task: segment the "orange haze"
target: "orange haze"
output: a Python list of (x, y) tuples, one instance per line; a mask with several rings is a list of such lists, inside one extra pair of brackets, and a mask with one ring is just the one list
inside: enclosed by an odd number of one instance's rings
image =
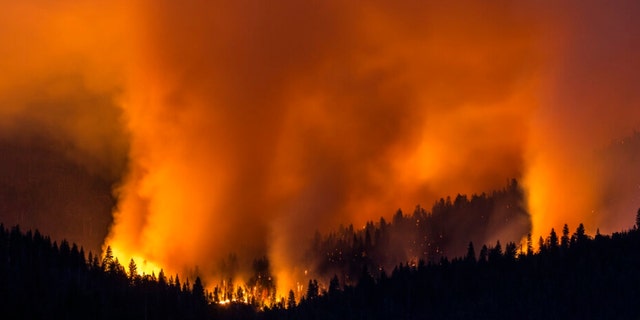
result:
[[(107, 240), (122, 262), (134, 256), (143, 270), (163, 266), (167, 272), (196, 272), (213, 282), (221, 260), (235, 252), (244, 263), (265, 254), (271, 258), (281, 290), (295, 285), (294, 275), (308, 267), (299, 265), (303, 244), (315, 230), (328, 231), (340, 224), (362, 225), (368, 220), (391, 216), (399, 206), (407, 213), (418, 203), (428, 207), (438, 198), (463, 193), (481, 192), (503, 187), (510, 178), (522, 179), (526, 189), (535, 238), (567, 222), (572, 228), (584, 221), (588, 230), (612, 231), (631, 226), (640, 198), (637, 157), (602, 155), (640, 127), (640, 44), (639, 5), (637, 1), (517, 4), (507, 1), (436, 4), (428, 1), (150, 1), (50, 1), (4, 2), (0, 18), (0, 136), (13, 137), (27, 131), (57, 139), (68, 160), (122, 183), (114, 189), (118, 202)], [(637, 177), (622, 184), (614, 183), (621, 176)], [(55, 103), (32, 103), (36, 96)]]

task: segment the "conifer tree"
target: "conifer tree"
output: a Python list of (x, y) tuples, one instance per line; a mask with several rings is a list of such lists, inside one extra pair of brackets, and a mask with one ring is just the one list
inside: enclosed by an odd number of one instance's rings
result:
[(287, 309), (293, 309), (296, 307), (296, 303), (294, 291), (293, 290), (289, 290), (287, 302)]
[(319, 289), (317, 280), (309, 280), (308, 286), (307, 289), (307, 294), (306, 296), (307, 300), (312, 300), (317, 298), (319, 294)]
[(549, 237), (549, 247), (552, 251), (557, 249), (559, 244), (557, 235), (554, 229), (555, 228), (552, 228)]
[(192, 289), (192, 293), (197, 300), (197, 301), (204, 300), (205, 296), (204, 287), (199, 276), (195, 279)]
[(114, 257), (110, 246), (107, 246), (104, 257), (102, 261), (102, 265), (101, 266), (103, 270), (109, 271), (111, 266), (112, 266)]
[(570, 239), (569, 234), (569, 229), (567, 224), (564, 224), (562, 232), (561, 243), (561, 247), (563, 250), (567, 250), (569, 246)]
[(467, 253), (465, 259), (467, 262), (474, 263), (476, 262), (476, 258), (475, 253), (473, 242), (469, 242)]
[(129, 270), (129, 279), (133, 282), (137, 276), (137, 266), (133, 258), (131, 258), (131, 259), (128, 266)]

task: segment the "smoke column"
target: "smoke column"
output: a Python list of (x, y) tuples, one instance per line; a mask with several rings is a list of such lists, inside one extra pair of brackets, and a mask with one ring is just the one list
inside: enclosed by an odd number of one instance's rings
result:
[[(388, 7), (382, 3), (347, 5), (337, 2), (259, 4), (241, 1), (231, 4), (175, 5), (171, 2), (155, 2), (139, 20), (146, 37), (139, 42), (140, 61), (136, 61), (125, 111), (131, 136), (131, 171), (120, 192), (121, 200), (109, 242), (117, 255), (143, 257), (150, 263), (181, 271), (196, 265), (201, 275), (216, 274), (216, 262), (236, 251), (243, 260), (269, 253), (282, 290), (296, 285), (287, 276), (300, 273), (301, 244), (317, 229), (325, 231), (342, 223), (364, 224), (366, 220), (390, 215), (400, 206), (408, 208), (446, 195), (502, 187), (509, 178), (523, 176), (527, 118), (533, 109), (538, 80), (532, 67), (539, 58), (534, 29), (523, 16), (509, 8), (476, 8), (427, 6), (409, 3)], [(462, 17), (452, 17), (450, 13), (463, 9)]]
[[(620, 144), (640, 127), (640, 93), (636, 88), (640, 77), (636, 71), (640, 63), (637, 54), (640, 50), (638, 23), (632, 16), (640, 11), (638, 3), (627, 1), (611, 7), (600, 7), (595, 1), (578, 6), (568, 3), (546, 13), (548, 18), (555, 23), (547, 25), (547, 32), (558, 37), (548, 54), (549, 70), (539, 95), (541, 104), (532, 117), (527, 158), (527, 180), (530, 195), (529, 204), (532, 213), (534, 234), (546, 234), (552, 226), (558, 229), (564, 222), (574, 226), (581, 222), (593, 233), (599, 226), (601, 231), (610, 232), (627, 228), (633, 224), (633, 217), (640, 204), (640, 181), (638, 177), (638, 147), (627, 148), (625, 156), (610, 156), (607, 146)], [(623, 183), (624, 175), (630, 181)]]
[[(134, 257), (144, 271), (162, 266), (167, 273), (196, 273), (214, 281), (222, 259), (235, 252), (244, 265), (265, 253), (273, 262), (281, 292), (293, 286), (304, 266), (298, 265), (303, 244), (315, 230), (328, 231), (341, 224), (363, 225), (366, 221), (391, 216), (399, 206), (408, 213), (418, 203), (428, 208), (437, 198), (501, 189), (510, 177), (524, 181), (536, 237), (567, 222), (573, 228), (581, 221), (590, 230), (612, 231), (631, 226), (636, 207), (640, 206), (638, 179), (615, 183), (620, 176), (639, 177), (634, 147), (612, 157), (606, 154), (640, 127), (639, 48), (638, 4), (632, 1), (612, 3), (603, 8), (596, 2), (553, 4), (474, 3), (436, 4), (419, 1), (383, 2), (301, 1), (162, 1), (63, 3), (7, 4), (0, 23), (0, 67), (7, 76), (0, 81), (0, 134), (10, 142), (32, 134), (57, 138), (52, 148), (72, 163), (116, 186), (113, 191), (118, 201), (106, 242), (122, 262)], [(39, 109), (31, 101), (41, 92), (51, 93)]]

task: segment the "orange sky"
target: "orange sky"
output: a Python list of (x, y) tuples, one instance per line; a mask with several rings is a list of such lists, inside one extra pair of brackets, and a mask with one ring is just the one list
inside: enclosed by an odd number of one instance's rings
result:
[(276, 1), (91, 1), (70, 1), (25, 3), (4, 1), (0, 21), (0, 134), (10, 137), (27, 131), (57, 138), (63, 156), (95, 173), (119, 180), (114, 220), (107, 241), (123, 261), (133, 257), (175, 272), (198, 269), (205, 277), (215, 273), (218, 261), (234, 251), (247, 260), (268, 253), (282, 279), (281, 286), (290, 285), (284, 275), (299, 271), (300, 242), (319, 230), (391, 216), (399, 206), (409, 213), (418, 202), (428, 208), (436, 199), (459, 193), (481, 192), (503, 187), (511, 177), (524, 181), (536, 237), (568, 222), (571, 228), (584, 221), (588, 230), (608, 232), (630, 227), (640, 200), (637, 179), (617, 184), (618, 176), (638, 177), (636, 164), (627, 157), (604, 157), (607, 149), (640, 128), (640, 76), (638, 6), (634, 1), (610, 3), (601, 7), (598, 2), (515, 4), (509, 2), (436, 4), (419, 1)]

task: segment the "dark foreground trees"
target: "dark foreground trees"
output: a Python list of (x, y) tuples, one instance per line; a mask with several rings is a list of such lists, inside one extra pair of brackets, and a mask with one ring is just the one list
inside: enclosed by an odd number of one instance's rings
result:
[[(559, 240), (553, 231), (541, 241), (535, 254), (530, 239), (526, 248), (520, 249), (512, 242), (483, 247), (477, 255), (474, 243), (467, 243), (465, 255), (451, 260), (445, 257), (436, 262), (402, 263), (390, 270), (361, 268), (356, 281), (346, 285), (336, 276), (326, 279), (310, 279), (305, 296), (298, 301), (292, 291), (285, 300), (267, 307), (246, 303), (217, 304), (200, 279), (180, 281), (177, 276), (167, 278), (164, 274), (140, 276), (135, 271), (135, 262), (128, 261), (129, 272), (108, 252), (102, 260), (90, 253), (87, 258), (82, 249), (65, 241), (58, 244), (36, 232), (23, 232), (17, 227), (8, 230), (0, 225), (0, 305), (4, 318), (29, 319), (265, 319), (481, 319), (614, 318), (637, 319), (640, 315), (637, 305), (640, 294), (640, 231), (636, 227), (629, 231), (591, 237), (580, 224), (572, 234), (564, 227)], [(269, 262), (263, 259), (256, 260), (256, 270), (266, 272)]]
[(15, 319), (187, 319), (204, 319), (210, 312), (205, 301), (204, 290), (199, 279), (195, 280), (193, 287), (182, 286), (177, 278), (159, 279), (152, 275), (141, 276), (136, 273), (135, 262), (129, 261), (129, 274), (108, 249), (102, 261), (91, 253), (86, 257), (84, 251), (76, 245), (63, 241), (59, 244), (42, 235), (37, 231), (23, 233), (17, 226), (8, 231), (0, 224), (0, 307), (2, 318)]
[(527, 253), (527, 248), (518, 254), (514, 254), (514, 243), (508, 243), (503, 253), (498, 244), (487, 249), (489, 258), (476, 259), (472, 243), (468, 247), (468, 253), (464, 258), (444, 259), (437, 263), (419, 263), (415, 266), (400, 263), (389, 275), (384, 271), (363, 273), (358, 284), (328, 291), (314, 299), (305, 299), (293, 310), (270, 310), (265, 313), (272, 318), (309, 319), (485, 319), (578, 319), (638, 319), (640, 311), (637, 307), (640, 295), (640, 231), (636, 228), (630, 231), (592, 237), (584, 233), (584, 226), (580, 225), (575, 233), (559, 244), (553, 230), (542, 243), (538, 254)]
[(429, 211), (418, 205), (411, 214), (406, 215), (399, 209), (389, 222), (382, 218), (377, 222), (370, 221), (363, 228), (355, 228), (352, 224), (325, 235), (316, 234), (308, 251), (306, 265), (313, 266), (314, 271), (326, 279), (336, 274), (341, 279), (357, 279), (362, 268), (366, 267), (370, 270), (391, 269), (399, 263), (409, 261), (416, 263), (420, 260), (436, 264), (444, 257), (464, 256), (469, 242), (480, 244), (488, 239), (493, 239), (498, 232), (508, 230), (512, 239), (500, 239), (505, 244), (510, 241), (517, 241), (526, 236), (531, 229), (531, 219), (523, 204), (526, 202), (524, 192), (515, 179), (510, 181), (503, 189), (486, 194), (458, 195), (453, 199), (448, 197), (435, 202)]

